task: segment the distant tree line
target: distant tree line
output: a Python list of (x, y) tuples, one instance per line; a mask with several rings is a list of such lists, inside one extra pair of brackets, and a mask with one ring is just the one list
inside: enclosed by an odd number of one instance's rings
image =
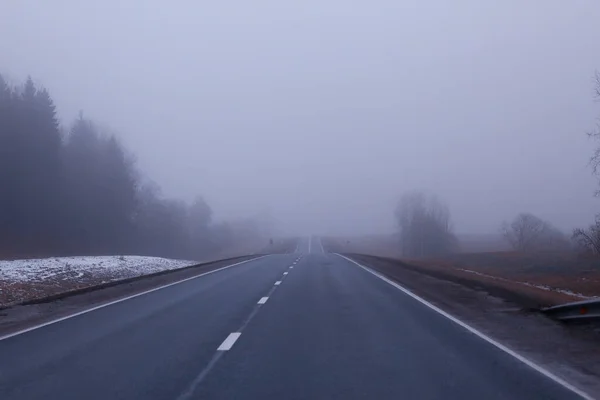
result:
[[(594, 223), (588, 226), (588, 228), (578, 228), (573, 231), (573, 238), (582, 251), (598, 255), (600, 252), (600, 214), (597, 214)], [(590, 164), (592, 168), (594, 175), (600, 176), (600, 147), (596, 147), (590, 160)], [(596, 118), (596, 126), (592, 131), (588, 132), (588, 136), (592, 139), (596, 140), (600, 140), (600, 118)], [(596, 71), (595, 78), (594, 96), (596, 101), (600, 101), (600, 73)], [(600, 195), (600, 190), (596, 191), (596, 196)]]
[[(459, 243), (453, 232), (452, 227), (449, 208), (438, 197), (418, 192), (411, 192), (403, 196), (397, 206), (395, 214), (399, 233), (401, 254), (406, 257), (416, 257), (439, 256), (450, 254), (459, 250)], [(502, 236), (512, 247), (515, 251), (524, 252), (553, 251), (567, 251), (572, 249), (572, 244), (564, 234), (548, 222), (530, 213), (520, 213), (510, 223), (504, 222), (501, 227)], [(594, 231), (600, 239), (600, 221), (598, 222)], [(596, 242), (600, 250), (600, 240)]]
[[(421, 193), (410, 193), (402, 198), (396, 209), (396, 215), (401, 241), (400, 245), (404, 256), (425, 256), (442, 254), (450, 252), (455, 248), (456, 239), (452, 234), (449, 223), (450, 215), (447, 207), (434, 197), (428, 197)], [(530, 213), (520, 213), (510, 222), (504, 222), (501, 226), (500, 231), (504, 238), (512, 247), (515, 251), (524, 252), (549, 251), (564, 251), (575, 250), (600, 256), (600, 213), (596, 215), (594, 222), (587, 227), (574, 229), (570, 241), (567, 236), (548, 222)], [(594, 175), (600, 177), (600, 147), (596, 147), (590, 159), (590, 164)], [(587, 134), (591, 139), (600, 140), (600, 118), (597, 118), (595, 128)], [(600, 72), (596, 72), (595, 77), (594, 97), (596, 101), (600, 101)], [(596, 196), (600, 196), (600, 190), (596, 190)]]
[(182, 201), (165, 198), (156, 184), (145, 182), (136, 168), (133, 158), (114, 135), (107, 133), (81, 114), (67, 129), (61, 129), (54, 103), (48, 91), (38, 86), (29, 78), (20, 86), (11, 85), (0, 76), (0, 257), (27, 257), (57, 255), (116, 254), (134, 254), (199, 259), (230, 245), (241, 236), (251, 236), (257, 232), (251, 221), (241, 221), (235, 224), (213, 223), (211, 207), (200, 196), (189, 205)]
[[(533, 215), (525, 213), (517, 216), (510, 225), (506, 223), (502, 226), (502, 231), (505, 237), (514, 248), (521, 251), (542, 250), (557, 250), (574, 249), (582, 252), (596, 255), (600, 255), (600, 214), (596, 215), (594, 222), (587, 227), (574, 229), (571, 238), (571, 242), (559, 231), (548, 223)], [(600, 176), (600, 147), (596, 147), (590, 159), (590, 165), (594, 175)], [(596, 118), (596, 127), (586, 134), (592, 139), (600, 141), (600, 118)], [(596, 101), (600, 101), (600, 73), (596, 71), (595, 78), (594, 96)], [(600, 189), (595, 194), (600, 196)]]

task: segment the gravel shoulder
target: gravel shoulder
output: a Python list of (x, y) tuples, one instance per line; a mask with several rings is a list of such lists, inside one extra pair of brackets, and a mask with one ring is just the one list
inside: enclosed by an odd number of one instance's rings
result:
[(510, 286), (498, 286), (497, 282), (488, 282), (427, 270), (392, 259), (364, 255), (346, 254), (350, 258), (396, 281), (411, 291), (521, 354), (596, 397), (600, 398), (600, 332), (595, 326), (573, 326), (554, 321), (539, 313), (535, 308), (540, 302), (538, 289), (531, 288), (531, 292), (526, 291), (521, 292), (513, 290)]

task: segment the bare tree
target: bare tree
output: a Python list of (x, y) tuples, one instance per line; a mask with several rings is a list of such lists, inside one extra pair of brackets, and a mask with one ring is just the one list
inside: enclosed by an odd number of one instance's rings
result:
[(582, 250), (590, 252), (594, 254), (600, 254), (600, 215), (597, 215), (594, 224), (590, 226), (587, 230), (583, 229), (575, 229), (573, 233), (573, 240), (579, 245)]
[(556, 250), (564, 250), (568, 248), (569, 244), (564, 234), (547, 222), (532, 214), (528, 213), (521, 213), (509, 224), (505, 222), (501, 227), (501, 231), (504, 237), (515, 250), (519, 251)]
[[(600, 174), (600, 146), (596, 147), (590, 159), (589, 163), (592, 169), (594, 175), (599, 176)], [(594, 101), (600, 102), (600, 72), (596, 70), (594, 77)], [(596, 117), (596, 125), (593, 130), (589, 131), (587, 134), (589, 138), (596, 140), (600, 140), (600, 117)], [(600, 190), (597, 190), (595, 194), (596, 196), (600, 196)]]
[[(595, 254), (600, 254), (600, 214), (597, 213), (594, 224), (590, 225), (588, 229), (575, 229), (573, 232), (572, 238), (579, 246), (582, 250), (591, 252)], [(590, 159), (590, 164), (593, 170), (593, 174), (598, 176), (600, 173), (600, 147), (596, 147)], [(600, 72), (596, 71), (594, 78), (595, 83), (594, 90), (594, 100), (600, 102)], [(592, 131), (588, 132), (588, 136), (593, 139), (598, 140), (600, 139), (600, 117), (596, 117), (596, 126)], [(596, 196), (600, 195), (600, 190), (596, 190)]]
[(452, 233), (449, 208), (434, 196), (427, 196), (423, 193), (413, 192), (403, 196), (396, 209), (396, 217), (400, 233), (402, 253), (407, 256), (424, 256), (445, 254), (452, 251), (456, 244), (456, 238)]
[[(590, 159), (590, 164), (593, 170), (593, 173), (597, 176), (600, 171), (600, 147), (597, 147), (594, 151), (593, 155)], [(600, 102), (600, 72), (596, 71), (594, 78), (595, 82), (594, 93), (594, 97), (595, 101)], [(588, 136), (593, 139), (598, 140), (600, 139), (600, 117), (596, 117), (596, 127), (592, 131), (588, 132)], [(600, 194), (597, 190), (596, 195)]]

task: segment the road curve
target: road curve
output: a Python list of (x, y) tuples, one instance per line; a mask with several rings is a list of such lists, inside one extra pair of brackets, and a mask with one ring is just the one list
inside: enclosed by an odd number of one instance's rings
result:
[(581, 397), (373, 275), (337, 255), (324, 253), (317, 238), (311, 238), (310, 246), (302, 242), (297, 253), (269, 256), (128, 300), (0, 341), (0, 399), (70, 399), (179, 399), (512, 399), (576, 399)]

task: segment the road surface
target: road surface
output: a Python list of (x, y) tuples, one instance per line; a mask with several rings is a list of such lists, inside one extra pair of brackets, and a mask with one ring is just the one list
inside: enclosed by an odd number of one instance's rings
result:
[(311, 236), (309, 237), (300, 239), (296, 248), (295, 253), (307, 254), (311, 254), (326, 253), (322, 245), (321, 239), (319, 237)]
[(0, 399), (43, 400), (167, 399), (174, 400), (201, 399), (503, 399), (578, 399), (579, 395), (379, 278), (340, 256), (324, 252), (319, 238), (301, 240), (295, 253), (268, 256), (111, 305), (15, 336), (0, 340)]

